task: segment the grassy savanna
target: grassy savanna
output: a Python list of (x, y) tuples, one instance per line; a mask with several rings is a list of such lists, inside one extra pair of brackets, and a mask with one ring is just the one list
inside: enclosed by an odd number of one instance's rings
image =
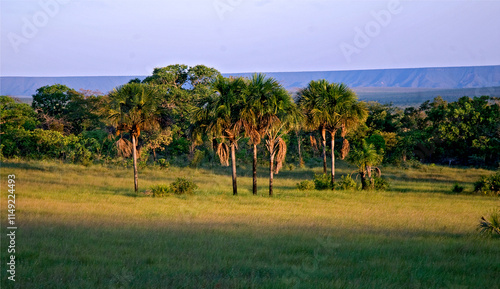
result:
[[(259, 172), (259, 196), (252, 196), (252, 166), (238, 168), (238, 196), (232, 196), (230, 172), (227, 168), (201, 169), (171, 168), (167, 171), (146, 168), (139, 171), (139, 192), (152, 185), (172, 182), (178, 177), (186, 177), (200, 186), (194, 195), (157, 198), (138, 196), (132, 191), (131, 169), (97, 166), (86, 167), (55, 162), (31, 161), (8, 161), (1, 164), (2, 212), (2, 288), (322, 288), (498, 288), (500, 272), (500, 238), (479, 238), (476, 228), (480, 217), (499, 207), (499, 198), (450, 194), (453, 183), (460, 182), (471, 192), (473, 182), (491, 171), (425, 166), (421, 169), (384, 168), (383, 172), (391, 179), (391, 189), (385, 192), (365, 191), (296, 191), (296, 183), (322, 171), (321, 167), (310, 169), (282, 170), (274, 181), (274, 197), (267, 197), (266, 168)], [(16, 241), (16, 283), (5, 278), (6, 251), (6, 178), (8, 174), (16, 174), (16, 215), (18, 226)], [(356, 169), (339, 162), (337, 168), (338, 175), (352, 172)]]

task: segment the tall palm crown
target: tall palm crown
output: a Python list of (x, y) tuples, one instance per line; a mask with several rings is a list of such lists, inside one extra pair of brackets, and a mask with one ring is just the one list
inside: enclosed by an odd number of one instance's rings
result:
[(132, 149), (134, 176), (134, 188), (137, 193), (138, 190), (137, 154), (137, 142), (142, 130), (158, 127), (159, 116), (162, 109), (160, 105), (161, 99), (157, 94), (156, 89), (149, 85), (137, 83), (131, 83), (121, 86), (114, 90), (109, 95), (109, 118), (115, 125), (118, 133), (129, 132), (132, 142)]
[[(233, 194), (237, 195), (236, 168), (236, 161), (235, 152), (239, 135), (242, 129), (242, 122), (241, 112), (246, 100), (244, 92), (246, 84), (243, 78), (226, 78), (219, 75), (211, 84), (211, 93), (199, 99), (193, 109), (192, 115), (193, 119), (193, 123), (197, 130), (205, 131), (215, 139), (221, 140), (217, 145), (217, 152), (222, 164), (229, 165), (229, 149), (231, 154), (232, 166)], [(230, 147), (228, 147), (225, 141), (229, 142)]]
[(299, 97), (298, 102), (302, 109), (304, 110), (306, 118), (306, 124), (312, 129), (320, 129), (324, 128), (328, 131), (338, 130), (341, 126), (342, 116), (357, 99), (353, 91), (348, 88), (345, 84), (330, 83), (323, 79), (324, 80), (311, 81), (306, 88), (299, 91), (298, 95)]
[(236, 140), (242, 127), (241, 113), (241, 109), (245, 100), (244, 96), (245, 82), (242, 78), (226, 78), (222, 76), (218, 76), (212, 84), (211, 87), (212, 92), (199, 100), (196, 105), (193, 111), (193, 120), (196, 125), (215, 137), (227, 139), (232, 142)]
[(114, 122), (117, 127), (118, 132), (128, 132), (139, 138), (141, 130), (153, 128), (158, 125), (158, 116), (161, 111), (161, 107), (160, 105), (161, 99), (157, 97), (155, 89), (151, 86), (137, 83), (130, 83), (119, 87), (111, 92), (109, 96), (110, 102), (109, 118)]
[(346, 132), (347, 128), (346, 126), (362, 119), (363, 112), (363, 107), (358, 105), (356, 94), (344, 84), (330, 83), (324, 80), (311, 81), (307, 87), (299, 91), (298, 96), (298, 102), (305, 115), (305, 126), (312, 130), (319, 130), (321, 134), (323, 147), (323, 171), (326, 175), (327, 170), (326, 159), (326, 132), (329, 132), (331, 136), (331, 160), (332, 164), (331, 177), (331, 186), (333, 190), (335, 166), (334, 148), (335, 142), (335, 135), (338, 130), (344, 127), (343, 131)]

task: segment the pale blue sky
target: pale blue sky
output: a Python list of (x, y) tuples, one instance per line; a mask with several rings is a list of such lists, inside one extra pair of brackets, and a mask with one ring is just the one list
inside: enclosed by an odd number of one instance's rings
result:
[(461, 0), (421, 1), (255, 0), (191, 0), (161, 1), (103, 0), (99, 1), (79, 0), (1, 0), (1, 76), (76, 76), (99, 75), (149, 75), (154, 68), (177, 63), (192, 65), (201, 64), (214, 67), (223, 72), (262, 72), (339, 70), (490, 65), (500, 65), (500, 1)]

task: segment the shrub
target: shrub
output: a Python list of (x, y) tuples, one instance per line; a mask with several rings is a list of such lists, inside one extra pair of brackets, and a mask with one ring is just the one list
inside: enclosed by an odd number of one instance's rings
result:
[(156, 164), (161, 168), (159, 169), (163, 169), (167, 170), (169, 168), (170, 164), (166, 159), (158, 159), (156, 162)]
[(177, 178), (170, 186), (170, 191), (175, 194), (177, 195), (188, 194), (193, 194), (194, 192), (198, 187), (198, 186), (191, 181), (187, 180), (183, 178)]
[(189, 166), (192, 167), (196, 168), (199, 167), (199, 166), (203, 160), (205, 156), (205, 152), (200, 150), (195, 150), (195, 151), (191, 160)]
[(332, 189), (331, 188), (331, 176), (327, 174), (315, 174), (314, 177), (314, 181), (315, 189), (320, 190)]
[(315, 189), (315, 185), (314, 181), (309, 180), (305, 180), (297, 184), (297, 189), (302, 191), (305, 190), (311, 190)]
[(402, 163), (401, 164), (402, 169), (408, 169), (412, 168), (417, 169), (422, 169), (423, 166), (421, 162), (417, 160), (410, 159)]
[(388, 180), (386, 178), (380, 177), (375, 176), (374, 178), (373, 176), (373, 182), (375, 190), (387, 190), (390, 188), (390, 184)]
[(357, 189), (357, 184), (355, 180), (349, 175), (344, 175), (342, 176), (341, 177), (339, 182), (338, 180), (335, 184), (335, 188), (337, 189), (344, 190), (353, 190)]
[(474, 183), (474, 192), (484, 194), (488, 195), (495, 196), (495, 195), (500, 196), (500, 172), (490, 176), (482, 176), (479, 181), (478, 181)]
[(487, 220), (484, 216), (480, 218), (480, 222), (478, 228), (480, 230), (480, 234), (487, 235), (491, 235), (496, 234), (500, 235), (500, 211), (496, 212), (493, 212)]
[(451, 191), (454, 193), (461, 193), (463, 192), (465, 188), (459, 184), (458, 183), (454, 183), (454, 184)]
[(170, 188), (168, 185), (160, 184), (158, 185), (152, 186), (150, 189), (153, 197), (163, 197), (170, 193)]

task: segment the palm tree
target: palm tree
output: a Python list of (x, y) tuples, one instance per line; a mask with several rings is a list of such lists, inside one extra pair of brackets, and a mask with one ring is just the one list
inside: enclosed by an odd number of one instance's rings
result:
[(359, 148), (354, 148), (350, 154), (348, 159), (350, 163), (357, 166), (361, 179), (362, 189), (368, 189), (373, 187), (373, 181), (371, 173), (373, 166), (375, 166), (382, 162), (383, 158), (383, 154), (378, 152), (373, 144), (369, 144), (363, 139), (362, 144)]
[(258, 73), (260, 74), (254, 74), (247, 84), (246, 94), (247, 98), (242, 113), (242, 119), (246, 134), (253, 145), (253, 194), (257, 196), (257, 144), (258, 146), (271, 125), (276, 108), (277, 103), (275, 103), (278, 95), (285, 95), (286, 93), (278, 81), (271, 77), (267, 78), (264, 74)]
[(222, 76), (218, 76), (211, 84), (212, 93), (198, 100), (192, 114), (194, 126), (203, 130), (215, 140), (219, 139), (216, 146), (216, 150), (223, 165), (229, 166), (229, 152), (231, 156), (232, 168), (233, 195), (237, 195), (236, 157), (235, 152), (242, 127), (241, 113), (243, 104), (245, 100), (244, 91), (246, 84), (243, 78), (226, 78)]
[[(331, 163), (332, 167), (331, 174), (332, 190), (335, 176), (335, 169), (334, 142), (337, 131), (355, 119), (362, 119), (362, 108), (356, 106), (357, 100), (356, 94), (344, 84), (330, 83), (324, 80), (311, 81), (306, 88), (299, 91), (298, 96), (298, 102), (306, 117), (306, 126), (313, 130), (319, 130), (322, 138), (323, 156), (323, 171), (325, 175), (327, 171), (326, 148), (326, 133), (329, 132), (331, 136)], [(361, 115), (356, 115), (361, 112)]]
[(284, 89), (283, 93), (276, 95), (275, 101), (273, 101), (276, 105), (274, 112), (269, 118), (269, 126), (266, 132), (266, 148), (268, 149), (270, 156), (270, 166), (269, 170), (270, 174), (269, 185), (269, 195), (273, 196), (273, 185), (274, 173), (278, 173), (284, 162), (287, 149), (286, 143), (281, 137), (296, 126), (296, 123), (300, 122), (302, 115), (288, 93)]
[(356, 129), (359, 125), (365, 121), (368, 115), (368, 110), (365, 102), (355, 101), (349, 106), (347, 111), (342, 115), (341, 128), (341, 136), (343, 141), (341, 149), (341, 158), (343, 161), (349, 152), (349, 148), (350, 146), (348, 141), (346, 138), (347, 133), (352, 130)]
[[(134, 188), (136, 193), (138, 190), (137, 150), (137, 144), (141, 131), (158, 127), (158, 120), (161, 107), (159, 106), (161, 99), (157, 97), (156, 90), (150, 85), (135, 83), (130, 83), (114, 89), (109, 95), (109, 119), (114, 123), (118, 134), (129, 133), (132, 143), (132, 150), (134, 177)], [(123, 141), (124, 138), (119, 139)]]

